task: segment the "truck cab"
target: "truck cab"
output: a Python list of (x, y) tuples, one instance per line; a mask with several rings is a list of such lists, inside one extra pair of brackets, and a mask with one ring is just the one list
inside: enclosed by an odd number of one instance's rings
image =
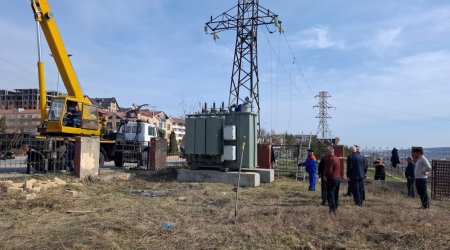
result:
[(133, 121), (122, 125), (119, 129), (117, 135), (117, 141), (125, 141), (132, 142), (130, 141), (138, 142), (143, 145), (143, 143), (147, 145), (150, 140), (157, 137), (157, 128), (152, 124), (146, 122), (138, 121)]
[(106, 143), (104, 149), (104, 153), (110, 156), (108, 159), (113, 159), (116, 167), (122, 167), (126, 163), (137, 163), (141, 166), (145, 166), (148, 164), (150, 148), (150, 140), (157, 137), (157, 128), (152, 124), (140, 120), (136, 121), (131, 121), (123, 122), (116, 133), (115, 138), (114, 145), (109, 145), (109, 151)]

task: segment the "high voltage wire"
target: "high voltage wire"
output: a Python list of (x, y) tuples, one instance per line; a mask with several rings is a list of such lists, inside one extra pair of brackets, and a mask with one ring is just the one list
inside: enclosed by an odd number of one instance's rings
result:
[[(430, 116), (425, 114), (421, 114), (407, 111), (398, 110), (390, 108), (378, 106), (355, 102), (350, 101), (346, 101), (337, 97), (335, 98), (340, 100), (340, 101), (358, 105), (363, 106), (375, 108), (388, 111), (410, 115), (417, 116), (424, 116), (433, 119), (441, 120), (446, 121), (450, 121), (450, 119), (439, 117)], [(313, 94), (313, 91), (305, 76), (304, 72), (303, 72), (298, 63), (294, 53), (292, 47), (289, 42), (285, 33), (283, 33), (283, 35), (287, 44), (290, 53), (293, 58), (294, 62), (304, 81), (310, 93)]]
[(314, 93), (311, 88), (310, 85), (307, 80), (304, 73), (300, 67), (300, 66), (297, 61), (295, 55), (289, 42), (287, 38), (285, 33), (283, 33), (283, 35), (288, 46), (288, 48), (290, 52), (294, 62), (297, 67), (297, 68), (305, 83), (305, 84), (311, 95), (314, 95)]
[[(311, 105), (313, 104), (309, 103), (307, 99), (297, 85), (295, 81), (292, 80), (292, 77), (290, 80), (290, 84), (293, 84), (295, 88), (299, 94), (302, 98), (304, 100), (309, 104), (307, 105)], [(281, 67), (285, 73), (287, 75), (291, 75), (291, 74), (286, 68), (282, 63), (281, 65), (281, 58), (279, 53), (276, 53), (278, 63), (282, 66)], [(264, 32), (263, 32), (265, 36), (270, 49), (274, 51), (276, 51), (275, 50), (272, 45), (266, 33)], [(295, 61), (294, 62), (295, 64)]]

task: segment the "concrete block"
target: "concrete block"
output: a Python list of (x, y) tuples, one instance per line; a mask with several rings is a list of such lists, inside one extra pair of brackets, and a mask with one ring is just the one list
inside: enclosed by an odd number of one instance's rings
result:
[(58, 185), (63, 185), (67, 184), (67, 182), (57, 177), (55, 177), (53, 181), (53, 183), (56, 183)]
[(104, 181), (119, 180), (123, 181), (127, 181), (132, 179), (135, 178), (136, 174), (136, 173), (123, 172), (122, 170), (118, 170), (102, 169), (98, 177), (99, 180)]
[(29, 191), (32, 193), (37, 193), (41, 192), (41, 187), (36, 187), (34, 188), (33, 188)]
[[(223, 172), (208, 170), (200, 170), (178, 169), (177, 179), (181, 181), (199, 182), (218, 183), (237, 185), (239, 172)], [(250, 172), (242, 172), (241, 175), (240, 186), (245, 187), (256, 187), (260, 185), (260, 176), (258, 173)]]
[(53, 182), (46, 184), (47, 188), (54, 188), (58, 186), (58, 184)]
[(66, 190), (66, 193), (70, 195), (71, 196), (78, 196), (79, 194), (79, 192), (78, 191), (70, 190)]
[(32, 188), (34, 183), (37, 181), (34, 179), (29, 179), (31, 180), (27, 180), (25, 183), (25, 184), (24, 188), (28, 189), (26, 188)]
[(15, 182), (6, 184), (6, 188), (7, 187), (23, 188), (24, 187), (24, 183), (23, 182), (17, 183), (13, 183)]
[(268, 169), (255, 168), (251, 169), (242, 169), (242, 171), (246, 172), (250, 172), (259, 173), (261, 183), (272, 183), (275, 179), (275, 173), (273, 169)]
[(34, 193), (29, 193), (31, 194), (27, 194), (23, 197), (25, 197), (25, 200), (30, 200), (35, 198), (38, 196)]
[(7, 194), (14, 194), (23, 192), (23, 188), (19, 187), (7, 187)]
[(32, 187), (35, 188), (39, 188), (42, 190), (40, 191), (45, 191), (49, 188), (48, 184), (36, 184)]
[(74, 172), (75, 176), (81, 179), (91, 178), (98, 176), (99, 172), (99, 159), (100, 145), (100, 141), (99, 137), (76, 137), (75, 149)]

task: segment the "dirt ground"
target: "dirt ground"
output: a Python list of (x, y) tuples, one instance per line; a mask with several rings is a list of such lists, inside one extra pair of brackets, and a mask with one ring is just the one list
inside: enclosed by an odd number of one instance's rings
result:
[[(419, 199), (405, 198), (406, 183), (390, 182), (383, 184), (367, 183), (367, 201), (363, 207), (356, 207), (350, 198), (341, 196), (339, 210), (336, 216), (329, 215), (327, 208), (319, 205), (320, 192), (307, 192), (307, 184), (286, 178), (278, 178), (276, 182), (251, 189), (242, 189), (237, 224), (234, 224), (234, 194), (232, 186), (216, 184), (189, 184), (177, 182), (172, 175), (158, 176), (145, 175), (131, 181), (100, 182), (94, 181), (84, 182), (83, 186), (67, 185), (38, 194), (37, 198), (27, 201), (17, 196), (8, 196), (0, 190), (0, 249), (233, 249), (450, 249), (450, 202), (432, 201), (431, 210), (419, 210)], [(157, 197), (148, 196), (149, 192), (144, 190), (168, 191), (167, 196)], [(69, 196), (66, 190), (80, 191), (78, 196)], [(90, 213), (68, 214), (67, 210), (75, 210)], [(346, 184), (340, 187), (342, 195), (346, 190)]]

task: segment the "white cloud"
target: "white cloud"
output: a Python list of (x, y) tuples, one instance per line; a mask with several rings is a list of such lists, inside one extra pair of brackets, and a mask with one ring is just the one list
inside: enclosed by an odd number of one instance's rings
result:
[(344, 48), (345, 43), (342, 41), (331, 39), (328, 27), (322, 26), (317, 26), (301, 31), (297, 38), (294, 39), (295, 43), (299, 46), (312, 49), (318, 49), (339, 48)]
[(401, 27), (396, 27), (398, 28), (382, 29), (378, 30), (374, 36), (368, 41), (366, 43), (366, 47), (373, 51), (376, 54), (380, 56), (386, 54), (387, 52), (391, 52), (392, 54), (392, 49), (397, 48), (402, 46), (402, 42), (400, 41), (399, 37), (402, 31)]

